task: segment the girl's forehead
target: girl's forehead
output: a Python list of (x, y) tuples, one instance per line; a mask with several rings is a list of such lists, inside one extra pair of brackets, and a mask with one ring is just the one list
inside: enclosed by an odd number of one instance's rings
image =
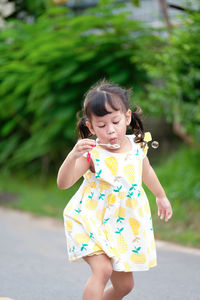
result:
[(113, 119), (119, 117), (123, 117), (121, 116), (125, 114), (122, 111), (118, 110), (114, 110), (114, 109), (110, 107), (111, 108), (107, 109), (109, 113), (103, 116), (97, 116), (93, 114), (92, 115), (91, 117), (92, 121), (97, 122), (103, 121), (107, 121), (111, 119)]

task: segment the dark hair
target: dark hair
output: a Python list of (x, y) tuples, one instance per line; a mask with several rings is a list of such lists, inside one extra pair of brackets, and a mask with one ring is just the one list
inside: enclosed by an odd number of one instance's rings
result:
[[(86, 95), (85, 100), (83, 106), (83, 117), (79, 119), (77, 125), (79, 137), (83, 138), (87, 138), (92, 136), (86, 124), (87, 119), (90, 121), (93, 114), (97, 116), (103, 116), (110, 113), (106, 108), (106, 102), (116, 111), (121, 110), (125, 112), (129, 109), (129, 102), (130, 90), (123, 89), (123, 88), (113, 84), (107, 81), (103, 80), (91, 88)], [(136, 112), (132, 112), (130, 126), (132, 131), (135, 135), (134, 141), (137, 143), (142, 143), (142, 146), (145, 146), (144, 135), (144, 128), (141, 120), (139, 116), (142, 111), (138, 106)]]

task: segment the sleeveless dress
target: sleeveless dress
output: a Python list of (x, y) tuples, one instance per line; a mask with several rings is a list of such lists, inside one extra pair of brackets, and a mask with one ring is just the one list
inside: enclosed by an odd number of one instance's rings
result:
[[(68, 203), (63, 212), (65, 232), (67, 241), (68, 256), (70, 261), (79, 261), (85, 256), (103, 253), (110, 257), (114, 271), (123, 271), (127, 272), (136, 271), (143, 271), (148, 269), (157, 265), (155, 242), (150, 209), (147, 197), (142, 187), (142, 162), (147, 153), (148, 145), (142, 148), (140, 144), (134, 142), (134, 135), (127, 135), (132, 145), (131, 151), (123, 153), (116, 153), (108, 151), (99, 146), (93, 148), (90, 153), (95, 169), (94, 173), (89, 170), (84, 174), (84, 180), (79, 189)], [(146, 142), (152, 139), (150, 133), (146, 133), (145, 138)]]

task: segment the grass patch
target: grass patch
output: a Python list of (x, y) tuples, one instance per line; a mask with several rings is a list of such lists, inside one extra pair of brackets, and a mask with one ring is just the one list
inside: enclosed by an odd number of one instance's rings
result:
[[(200, 247), (200, 224), (199, 220), (200, 204), (200, 175), (199, 168), (200, 162), (199, 153), (194, 149), (183, 147), (169, 157), (165, 162), (154, 167), (160, 181), (164, 188), (173, 208), (173, 216), (171, 220), (166, 223), (158, 218), (157, 213), (157, 208), (154, 195), (144, 186), (150, 203), (152, 214), (154, 231), (156, 238), (175, 242), (189, 246)], [(56, 182), (56, 178), (49, 178), (45, 184), (37, 177), (29, 177), (25, 174), (11, 174), (5, 171), (0, 173), (0, 204), (13, 208), (31, 212), (37, 215), (44, 215), (62, 219), (63, 210), (69, 200), (77, 190), (83, 180), (81, 180), (68, 190), (62, 191), (57, 188)]]
[(199, 152), (194, 149), (186, 147), (183, 147), (171, 155), (168, 160), (154, 168), (159, 179), (164, 188), (168, 198), (172, 204), (173, 212), (172, 218), (166, 223), (160, 220), (157, 215), (157, 208), (154, 195), (145, 187), (145, 190), (149, 200), (151, 208), (155, 234), (156, 237), (160, 239), (167, 240), (190, 246), (199, 247), (200, 249), (200, 234), (199, 236), (200, 228), (199, 216), (200, 208), (200, 174), (199, 170), (200, 160)]
[(11, 196), (11, 198), (18, 198), (13, 201), (1, 201), (4, 206), (30, 212), (40, 216), (44, 215), (57, 218), (62, 219), (62, 215), (64, 208), (69, 200), (75, 192), (80, 184), (80, 182), (75, 185), (71, 188), (67, 190), (59, 190), (56, 183), (56, 178), (49, 178), (44, 184), (35, 177), (27, 178), (23, 173), (13, 176), (7, 172), (5, 172), (0, 174), (0, 194), (4, 195), (5, 193), (9, 199), (9, 193)]

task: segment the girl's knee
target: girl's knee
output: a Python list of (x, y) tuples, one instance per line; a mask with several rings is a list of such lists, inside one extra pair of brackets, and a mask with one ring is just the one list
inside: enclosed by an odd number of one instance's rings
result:
[(107, 283), (107, 282), (110, 278), (112, 274), (113, 271), (111, 262), (107, 261), (103, 261), (103, 262), (95, 267), (94, 274), (98, 276), (103, 282)]
[(128, 294), (132, 291), (134, 287), (134, 284), (133, 279), (132, 281), (124, 282), (120, 284), (119, 282), (119, 287), (118, 285), (117, 290), (118, 294), (121, 294), (119, 295), (124, 296)]
[(90, 265), (91, 268), (94, 275), (98, 278), (104, 283), (107, 283), (111, 276), (113, 271), (111, 262), (110, 258), (103, 254), (104, 255), (93, 256), (85, 259)]
[(127, 295), (128, 294), (133, 290), (134, 286), (134, 282), (133, 277), (132, 279), (128, 281), (125, 283), (124, 284), (124, 291)]
[(125, 278), (123, 279), (125, 280), (120, 280), (114, 284), (114, 288), (118, 295), (121, 295), (119, 296), (123, 297), (128, 294), (133, 290), (134, 286), (134, 280), (132, 275), (129, 276)]

